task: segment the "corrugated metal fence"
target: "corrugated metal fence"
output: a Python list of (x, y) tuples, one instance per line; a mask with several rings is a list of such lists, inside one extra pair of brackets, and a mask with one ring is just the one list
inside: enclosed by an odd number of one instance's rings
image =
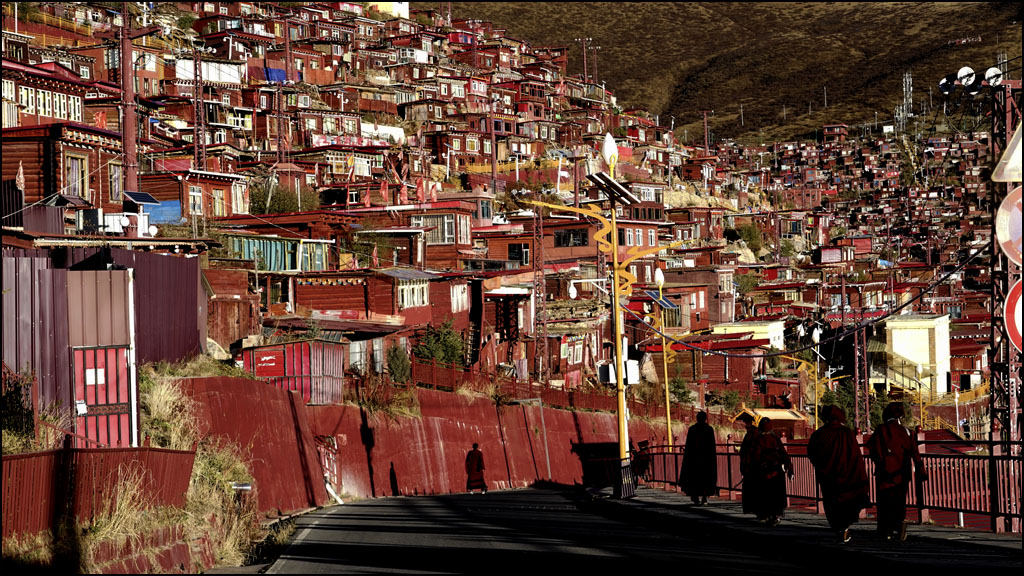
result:
[(2, 457), (3, 488), (2, 495), (3, 539), (18, 534), (33, 534), (53, 528), (58, 520), (68, 513), (80, 521), (96, 517), (114, 503), (119, 479), (134, 471), (141, 473), (143, 500), (152, 506), (183, 507), (195, 457), (195, 451), (178, 451), (150, 448), (128, 449), (94, 449), (67, 448), (56, 450)]

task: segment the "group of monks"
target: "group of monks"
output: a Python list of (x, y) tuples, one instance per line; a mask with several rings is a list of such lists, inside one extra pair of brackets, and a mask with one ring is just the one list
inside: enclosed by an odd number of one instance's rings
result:
[[(827, 521), (843, 543), (851, 541), (850, 529), (870, 502), (867, 470), (855, 432), (846, 425), (845, 413), (838, 406), (825, 406), (821, 412), (822, 426), (813, 433), (808, 442), (807, 454), (816, 472)], [(928, 480), (913, 434), (901, 423), (905, 413), (902, 403), (890, 403), (883, 412), (883, 422), (867, 441), (868, 454), (875, 465), (877, 531), (883, 539), (902, 542), (906, 537), (906, 500), (914, 466), (919, 482)], [(743, 487), (743, 510), (769, 526), (779, 525), (786, 506), (786, 477), (793, 477), (793, 465), (784, 445), (774, 432), (769, 418), (761, 418), (756, 427), (752, 416), (745, 414), (738, 418), (745, 423), (747, 431), (740, 448), (740, 463)], [(707, 422), (707, 415), (702, 412), (697, 415), (697, 423), (689, 428), (685, 446), (680, 483), (695, 505), (706, 505), (708, 496), (717, 493), (717, 457), (714, 431)]]

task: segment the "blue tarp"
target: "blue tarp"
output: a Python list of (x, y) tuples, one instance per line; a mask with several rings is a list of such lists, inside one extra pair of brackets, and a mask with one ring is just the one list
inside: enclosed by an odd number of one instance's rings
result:
[(180, 201), (177, 200), (173, 201), (161, 201), (160, 205), (149, 208), (145, 211), (150, 215), (150, 223), (180, 223), (183, 219)]
[(267, 81), (272, 82), (280, 82), (282, 83), (286, 81), (286, 71), (283, 69), (266, 68), (266, 77)]

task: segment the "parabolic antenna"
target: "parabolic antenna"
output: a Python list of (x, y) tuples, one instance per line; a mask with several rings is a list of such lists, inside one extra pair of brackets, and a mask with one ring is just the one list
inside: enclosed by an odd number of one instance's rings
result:
[(967, 86), (973, 84), (975, 81), (976, 75), (973, 69), (969, 67), (965, 66), (958, 71), (957, 76), (962, 85)]
[(998, 86), (1002, 83), (1003, 79), (1003, 72), (999, 68), (995, 67), (991, 67), (986, 71), (985, 76), (985, 80), (989, 85), (994, 87)]
[(954, 74), (949, 74), (942, 79), (939, 83), (939, 87), (940, 91), (945, 95), (949, 95), (955, 88), (957, 80), (957, 76)]

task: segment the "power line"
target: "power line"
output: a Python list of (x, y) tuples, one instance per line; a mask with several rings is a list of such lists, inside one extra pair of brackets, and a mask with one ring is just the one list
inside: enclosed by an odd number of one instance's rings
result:
[(644, 321), (642, 317), (628, 309), (624, 308), (624, 312), (631, 315), (645, 326), (648, 331), (652, 331), (668, 339), (689, 349), (707, 354), (731, 358), (754, 358), (790, 355), (808, 350), (830, 342), (837, 342), (850, 336), (865, 328), (872, 326), (890, 318), (931, 292), (951, 277), (964, 269), (970, 263), (986, 252), (980, 250), (937, 281), (933, 281), (927, 288), (906, 302), (883, 316), (869, 320), (860, 322), (856, 327), (842, 332), (815, 343), (792, 350), (754, 354), (733, 354), (717, 351), (704, 349), (679, 340), (652, 327)]

